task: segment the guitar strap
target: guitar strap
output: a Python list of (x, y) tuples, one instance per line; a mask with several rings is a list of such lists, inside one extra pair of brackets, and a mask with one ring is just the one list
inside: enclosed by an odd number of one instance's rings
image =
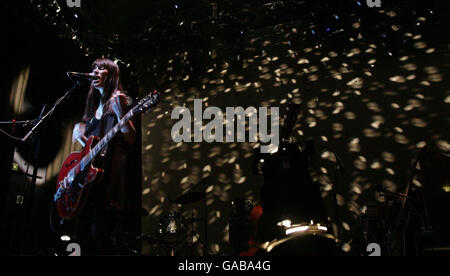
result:
[[(115, 124), (115, 117), (110, 114), (105, 114), (100, 120), (96, 119), (95, 116), (91, 118), (88, 122), (86, 129), (85, 135), (86, 137), (95, 136), (102, 138), (105, 134), (109, 132)], [(108, 149), (108, 143), (102, 150), (100, 153), (100, 156), (105, 157)]]
[[(111, 113), (107, 113), (102, 119), (103, 129), (102, 137), (105, 133), (108, 133), (118, 122), (115, 115)], [(100, 154), (102, 157), (106, 156), (109, 146), (109, 142), (100, 153)]]
[[(117, 117), (112, 113), (106, 113), (102, 119), (101, 123), (103, 127), (102, 134), (101, 132), (101, 136), (102, 138), (104, 134), (109, 132), (118, 122)], [(126, 148), (127, 143), (126, 142), (121, 136), (119, 130), (119, 132), (104, 148), (100, 153), (101, 156), (104, 157), (108, 154), (108, 149), (112, 147), (111, 143), (114, 143), (114, 146), (119, 146), (123, 148)]]

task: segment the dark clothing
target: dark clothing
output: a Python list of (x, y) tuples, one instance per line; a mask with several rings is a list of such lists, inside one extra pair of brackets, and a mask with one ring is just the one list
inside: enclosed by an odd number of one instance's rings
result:
[(266, 156), (263, 167), (264, 179), (264, 185), (261, 190), (261, 197), (263, 213), (260, 219), (260, 223), (259, 227), (263, 240), (272, 240), (285, 232), (278, 233), (281, 228), (277, 227), (277, 223), (288, 217), (295, 224), (299, 224), (308, 223), (312, 220), (324, 224), (328, 221), (325, 208), (322, 198), (319, 183), (314, 182), (309, 171), (309, 159), (307, 153), (300, 151), (298, 144), (294, 143), (280, 145), (278, 153)]
[[(76, 220), (76, 232), (81, 247), (85, 254), (106, 255), (117, 254), (118, 245), (115, 243), (120, 233), (126, 232), (126, 221), (128, 205), (127, 198), (127, 161), (131, 156), (132, 146), (127, 143), (120, 131), (119, 131), (93, 161), (93, 166), (104, 170), (104, 174), (102, 179), (99, 183), (95, 183), (90, 190), (88, 200), (84, 208), (79, 216)], [(114, 113), (105, 113), (99, 121), (94, 117), (86, 123), (85, 137), (96, 136), (101, 138), (106, 134), (118, 123), (117, 118)]]
[[(126, 208), (125, 196), (126, 174), (127, 159), (130, 147), (125, 140), (120, 131), (116, 135), (101, 152), (94, 162), (94, 166), (98, 166), (104, 170), (104, 175), (100, 185), (95, 185), (100, 189), (99, 193), (91, 196), (96, 203), (106, 204), (106, 207), (115, 208), (122, 211)], [(117, 118), (113, 113), (106, 114), (99, 120), (94, 117), (86, 126), (86, 137), (95, 136), (102, 137), (106, 134), (118, 123)]]

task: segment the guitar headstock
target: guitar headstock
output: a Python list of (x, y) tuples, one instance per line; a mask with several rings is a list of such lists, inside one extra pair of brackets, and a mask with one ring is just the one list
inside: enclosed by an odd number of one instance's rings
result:
[(134, 113), (142, 113), (149, 110), (151, 107), (158, 103), (159, 103), (160, 97), (160, 92), (159, 92), (156, 90), (155, 90), (140, 100), (137, 105), (133, 108)]

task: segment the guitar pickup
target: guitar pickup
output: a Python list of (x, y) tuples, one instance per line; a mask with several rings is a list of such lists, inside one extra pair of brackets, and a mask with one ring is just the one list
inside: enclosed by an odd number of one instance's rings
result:
[(65, 163), (66, 168), (67, 168), (73, 164), (73, 163), (79, 161), (77, 160), (72, 160), (70, 163), (66, 164)]

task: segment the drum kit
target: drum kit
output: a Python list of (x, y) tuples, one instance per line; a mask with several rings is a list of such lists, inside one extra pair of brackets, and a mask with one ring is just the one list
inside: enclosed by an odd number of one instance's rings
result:
[[(261, 236), (258, 232), (259, 219), (262, 213), (262, 209), (261, 205), (255, 205), (252, 201), (242, 198), (238, 198), (231, 201), (231, 211), (229, 220), (229, 231), (230, 243), (232, 250), (231, 255), (238, 256), (244, 256), (248, 254), (254, 256), (307, 256), (338, 255), (336, 240), (329, 230), (329, 225), (311, 222), (307, 223), (293, 224), (287, 220), (277, 223), (277, 231), (273, 232), (273, 237), (270, 241), (262, 242), (259, 237)], [(154, 235), (142, 235), (141, 239), (157, 247), (157, 256), (191, 256), (196, 254), (192, 241), (194, 236), (203, 246), (205, 254), (212, 253), (204, 241), (200, 240), (198, 235), (193, 232), (193, 224), (203, 220), (203, 218), (187, 218), (181, 214), (175, 211), (171, 211), (160, 218)], [(203, 199), (196, 195), (192, 194), (180, 197), (185, 204), (193, 203)], [(192, 200), (187, 200), (188, 197), (192, 197)]]
[[(248, 199), (242, 197), (231, 200), (228, 223), (231, 255), (238, 256), (331, 256), (342, 254), (339, 214), (335, 213), (337, 229), (335, 236), (324, 206), (319, 185), (312, 177), (310, 169), (315, 169), (312, 159), (315, 152), (314, 143), (309, 139), (303, 143), (290, 141), (289, 136), (299, 112), (299, 106), (290, 105), (281, 132), (281, 140), (278, 151), (273, 154), (262, 154), (257, 147), (254, 153), (253, 172), (262, 176), (265, 180), (260, 192), (261, 205), (257, 205)], [(382, 251), (382, 255), (431, 255), (444, 250), (450, 255), (450, 218), (448, 210), (450, 209), (450, 178), (449, 174), (450, 156), (424, 149), (413, 164), (413, 177), (418, 163), (425, 179), (423, 188), (415, 187), (412, 176), (407, 194), (389, 192), (383, 189), (378, 191), (384, 195), (385, 201), (382, 210), (376, 205), (367, 204), (367, 216), (356, 222), (356, 229), (359, 225), (361, 234), (355, 237), (351, 248), (359, 255), (365, 255), (368, 243), (374, 240), (379, 242), (387, 249)], [(173, 211), (160, 219), (156, 234), (152, 240), (153, 244), (168, 245), (171, 250), (170, 255), (179, 254), (175, 245), (184, 244), (195, 234), (188, 228), (201, 219), (188, 219)], [(203, 200), (205, 213), (203, 220), (205, 231), (205, 241), (200, 241), (204, 246), (204, 256), (211, 251), (207, 248), (206, 213), (206, 201), (204, 192), (188, 192), (176, 198), (175, 203), (188, 204)], [(332, 180), (336, 211), (338, 208), (335, 189), (338, 183), (338, 175), (345, 172), (339, 157), (335, 154), (336, 160), (335, 174)], [(430, 242), (430, 232), (433, 239)]]
[(283, 236), (272, 241), (265, 243), (260, 247), (264, 249), (261, 254), (273, 256), (318, 256), (329, 255), (333, 256), (338, 254), (338, 250), (334, 236), (328, 231), (328, 227), (312, 221), (308, 224), (291, 224), (287, 221), (281, 222), (279, 226), (284, 230)]
[(293, 223), (290, 219), (286, 219), (277, 223), (265, 221), (263, 216), (263, 207), (260, 205), (255, 205), (251, 201), (239, 198), (232, 201), (232, 210), (229, 222), (229, 231), (232, 254), (238, 256), (333, 256), (338, 254), (337, 239), (333, 236), (329, 223), (317, 223), (312, 220), (307, 223)]
[[(194, 239), (201, 244), (203, 248), (203, 255), (207, 255), (212, 252), (207, 246), (206, 223), (206, 216), (203, 218), (193, 217), (185, 217), (179, 212), (172, 209), (168, 213), (161, 216), (156, 226), (155, 234), (149, 235), (141, 235), (139, 238), (156, 247), (157, 251), (156, 255), (161, 256), (171, 256), (194, 255)], [(175, 200), (170, 200), (171, 203), (179, 205), (186, 205), (203, 201), (206, 215), (206, 197), (204, 192), (192, 192), (191, 190), (197, 186), (203, 184), (206, 188), (206, 179), (205, 179), (192, 187), (189, 191), (176, 198)], [(205, 226), (205, 236), (204, 240), (200, 239), (199, 235), (194, 232), (194, 224), (201, 221)]]
[[(299, 110), (299, 106), (291, 105), (281, 133), (283, 139), (276, 154), (255, 154), (254, 159), (261, 164), (254, 164), (255, 173), (263, 175), (264, 179), (264, 185), (261, 190), (261, 206), (245, 198), (237, 198), (231, 201), (229, 222), (229, 239), (231, 250), (230, 254), (235, 256), (256, 255), (336, 255), (338, 250), (337, 240), (333, 235), (326, 216), (319, 185), (312, 180), (307, 168), (314, 150), (309, 140), (303, 151), (298, 143), (285, 142), (296, 120)], [(195, 234), (189, 228), (194, 222), (202, 219), (187, 219), (177, 212), (171, 211), (169, 214), (162, 216), (158, 224), (157, 232), (149, 241), (161, 248), (169, 248), (167, 255), (178, 255), (182, 254), (178, 246), (185, 246)], [(174, 202), (178, 204), (189, 204), (203, 200), (205, 213), (203, 220), (205, 231), (204, 241), (197, 239), (203, 246), (203, 254), (207, 255), (210, 251), (206, 245), (207, 241), (206, 201), (205, 192), (191, 192), (192, 188), (188, 192), (178, 197)], [(203, 191), (207, 191), (205, 181), (201, 181), (205, 184)]]
[[(260, 167), (265, 179), (260, 204), (241, 196), (231, 200), (228, 220), (230, 255), (235, 256), (334, 256), (342, 254), (339, 231), (334, 235), (331, 224), (325, 215), (321, 197), (314, 184), (300, 169), (309, 161), (295, 145), (281, 145), (291, 152), (286, 156), (283, 151), (278, 155), (259, 157), (265, 159), (264, 165)], [(424, 188), (414, 186), (412, 176), (407, 194), (391, 192), (381, 187), (376, 188), (384, 197), (385, 201), (383, 206), (368, 203), (365, 217), (355, 223), (357, 228), (360, 223), (361, 236), (356, 235), (352, 248), (357, 255), (367, 255), (366, 246), (371, 242), (378, 242), (381, 246), (381, 255), (449, 255), (450, 249), (450, 227), (448, 211), (450, 203), (450, 176), (444, 169), (450, 167), (450, 156), (439, 155), (434, 152), (425, 152), (413, 163), (413, 169), (420, 163), (421, 173), (425, 175)], [(154, 235), (145, 235), (140, 238), (157, 247), (158, 251), (157, 255), (168, 256), (193, 256), (199, 254), (194, 249), (194, 241), (203, 247), (203, 256), (213, 252), (207, 247), (206, 214), (203, 218), (187, 217), (176, 211), (172, 210), (160, 217)], [(182, 205), (186, 205), (202, 201), (206, 204), (206, 193), (190, 190), (170, 202)], [(194, 231), (194, 225), (198, 221), (206, 227), (202, 241)], [(298, 188), (281, 183), (290, 179), (300, 180)], [(304, 163), (289, 163), (291, 155)], [(288, 189), (282, 192), (276, 191), (284, 188)], [(295, 197), (290, 197), (290, 193), (295, 193)], [(276, 164), (283, 164), (278, 169)]]

